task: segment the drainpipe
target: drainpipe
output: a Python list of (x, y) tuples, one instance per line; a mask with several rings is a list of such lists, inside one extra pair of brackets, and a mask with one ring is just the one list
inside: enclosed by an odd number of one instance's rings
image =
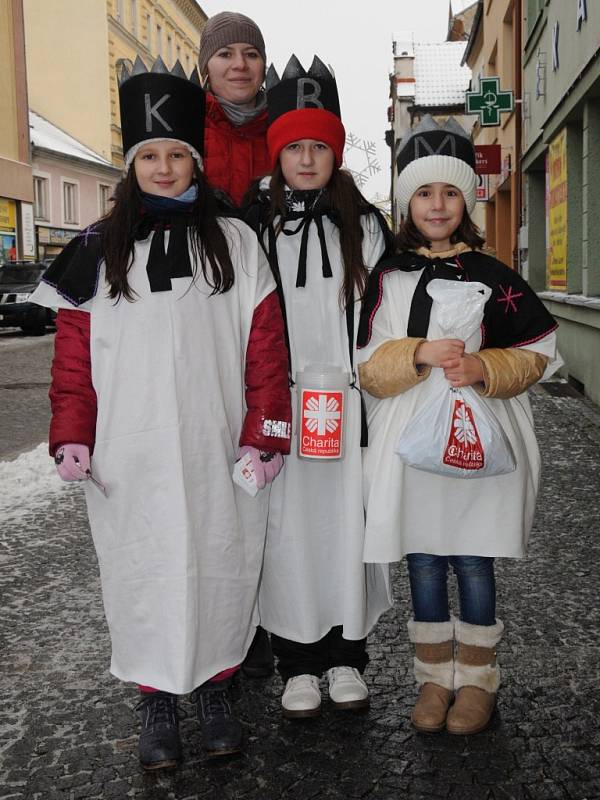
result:
[(515, 55), (514, 64), (515, 84), (514, 88), (515, 98), (521, 100), (516, 104), (517, 110), (515, 124), (515, 165), (516, 169), (515, 188), (516, 196), (515, 200), (514, 227), (516, 234), (516, 251), (513, 255), (513, 264), (521, 274), (521, 253), (519, 245), (523, 191), (522, 193), (522, 183), (523, 179), (521, 166), (522, 152), (522, 117), (523, 113), (522, 74), (522, 0), (515, 0), (514, 11), (515, 27)]

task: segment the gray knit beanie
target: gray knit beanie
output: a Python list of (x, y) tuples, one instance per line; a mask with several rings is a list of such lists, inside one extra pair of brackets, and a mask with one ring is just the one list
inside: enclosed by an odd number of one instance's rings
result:
[(253, 20), (243, 14), (235, 12), (220, 12), (207, 20), (201, 34), (199, 52), (199, 70), (204, 77), (207, 73), (207, 64), (210, 58), (221, 48), (234, 43), (247, 43), (257, 49), (266, 65), (266, 50), (264, 40), (261, 31)]

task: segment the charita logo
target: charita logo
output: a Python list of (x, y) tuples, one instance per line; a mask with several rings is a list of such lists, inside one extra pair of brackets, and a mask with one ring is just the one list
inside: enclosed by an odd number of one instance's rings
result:
[(317, 391), (303, 388), (301, 400), (302, 419), (301, 417), (299, 451), (300, 455), (310, 458), (327, 459), (339, 458), (341, 454), (342, 438), (343, 403), (343, 391)]
[(341, 417), (340, 404), (337, 398), (328, 394), (321, 394), (316, 397), (310, 397), (307, 402), (304, 414), (307, 429), (312, 433), (317, 432), (317, 435), (322, 436), (326, 434), (335, 432), (339, 426)]
[(443, 455), (443, 464), (465, 470), (481, 470), (485, 465), (485, 459), (483, 447), (476, 427), (471, 408), (465, 403), (461, 397), (457, 397), (454, 403), (450, 433)]

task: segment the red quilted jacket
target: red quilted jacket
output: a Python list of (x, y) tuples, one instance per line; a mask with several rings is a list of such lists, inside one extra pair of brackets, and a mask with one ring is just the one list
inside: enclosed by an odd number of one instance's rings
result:
[(206, 97), (206, 108), (204, 154), (204, 172), (209, 184), (227, 193), (236, 205), (240, 204), (253, 179), (269, 173), (269, 160), (266, 140), (267, 122), (267, 115), (266, 111), (254, 120), (244, 125), (236, 127), (230, 121), (214, 96), (208, 93)]

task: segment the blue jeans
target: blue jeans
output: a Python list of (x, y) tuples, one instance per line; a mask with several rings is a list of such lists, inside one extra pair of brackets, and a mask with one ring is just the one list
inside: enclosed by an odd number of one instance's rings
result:
[(495, 624), (495, 592), (494, 559), (490, 557), (470, 556), (442, 556), (427, 554), (414, 553), (407, 555), (407, 560), (414, 616), (415, 621), (428, 622), (444, 622), (450, 619), (447, 584), (448, 566), (452, 566), (457, 579), (460, 605), (460, 620), (470, 624), (488, 626)]

